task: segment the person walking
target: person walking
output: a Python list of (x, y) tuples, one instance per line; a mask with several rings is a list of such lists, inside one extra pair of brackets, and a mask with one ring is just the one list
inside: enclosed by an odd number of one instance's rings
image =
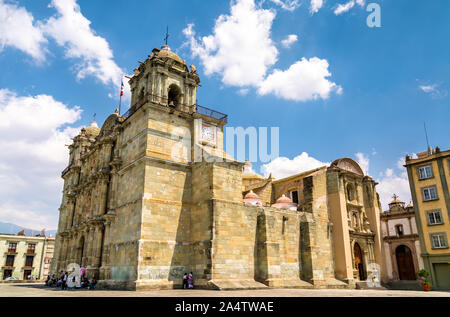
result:
[(184, 273), (183, 280), (183, 289), (187, 289), (188, 287), (188, 274), (186, 273)]
[(189, 289), (193, 289), (194, 287), (194, 282), (193, 273), (191, 272), (188, 276), (188, 287)]
[(72, 290), (74, 286), (75, 280), (75, 276), (71, 277), (73, 278), (69, 278), (68, 285), (68, 290)]

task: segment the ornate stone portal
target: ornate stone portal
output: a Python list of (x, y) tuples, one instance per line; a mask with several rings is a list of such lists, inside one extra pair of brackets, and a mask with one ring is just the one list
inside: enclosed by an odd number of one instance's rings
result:
[[(354, 287), (351, 245), (357, 241), (362, 249), (365, 263), (379, 262), (378, 205), (374, 181), (365, 176), (354, 161), (347, 159), (339, 160), (317, 173), (313, 171), (290, 183), (288, 179), (277, 181), (252, 173), (249, 163), (239, 163), (233, 160), (214, 160), (226, 156), (223, 151), (223, 128), (227, 121), (227, 115), (196, 105), (196, 92), (200, 81), (195, 67), (190, 67), (167, 46), (157, 49), (138, 67), (130, 81), (132, 94), (130, 110), (122, 117), (117, 111), (108, 117), (100, 130), (94, 122), (74, 138), (71, 145), (69, 166), (63, 171), (64, 186), (52, 272), (63, 270), (71, 263), (86, 265), (88, 276), (97, 276), (99, 288), (140, 289), (181, 287), (184, 272), (193, 272), (197, 287), (220, 289), (279, 287)], [(346, 197), (347, 184), (354, 184), (348, 187), (352, 196)], [(288, 190), (299, 188), (297, 195)]]

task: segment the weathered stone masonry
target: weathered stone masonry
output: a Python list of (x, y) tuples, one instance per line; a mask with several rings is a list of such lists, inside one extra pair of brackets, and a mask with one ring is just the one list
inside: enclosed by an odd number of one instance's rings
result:
[[(181, 287), (182, 274), (193, 271), (197, 287), (220, 289), (279, 287), (353, 287), (356, 276), (353, 268), (351, 244), (355, 238), (352, 231), (376, 241), (378, 233), (374, 215), (365, 216), (371, 212), (360, 188), (355, 188), (359, 196), (352, 201), (346, 199), (345, 186), (351, 181), (361, 187), (364, 182), (356, 163), (344, 160), (329, 168), (325, 167), (293, 178), (275, 181), (272, 177), (266, 179), (258, 175), (246, 175), (245, 163), (216, 159), (227, 157), (223, 150), (223, 128), (227, 120), (226, 115), (196, 105), (196, 92), (200, 81), (193, 64), (190, 68), (165, 45), (161, 50), (155, 49), (130, 80), (132, 95), (130, 110), (122, 117), (117, 111), (108, 117), (100, 130), (95, 123), (82, 130), (69, 147), (70, 159), (68, 168), (63, 172), (64, 185), (52, 272), (64, 270), (71, 263), (86, 265), (88, 276), (97, 276), (100, 288), (140, 289)], [(248, 205), (243, 198), (251, 190), (263, 197), (260, 204)], [(365, 179), (372, 192), (373, 214), (378, 210), (373, 180)], [(294, 203), (285, 196), (293, 188), (299, 189), (298, 202)], [(376, 251), (367, 246), (367, 262), (378, 262)], [(350, 224), (352, 215), (346, 211), (349, 206), (360, 219), (357, 224)], [(203, 155), (209, 160), (192, 160)]]

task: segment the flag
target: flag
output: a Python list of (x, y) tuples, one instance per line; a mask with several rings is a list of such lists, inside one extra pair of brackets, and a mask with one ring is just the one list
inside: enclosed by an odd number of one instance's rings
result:
[(122, 79), (121, 85), (121, 89), (120, 96), (122, 97), (124, 93), (124, 86), (123, 81)]

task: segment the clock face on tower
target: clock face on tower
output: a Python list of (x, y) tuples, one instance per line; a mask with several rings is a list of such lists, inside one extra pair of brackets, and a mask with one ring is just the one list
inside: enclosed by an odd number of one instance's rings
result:
[(205, 141), (209, 143), (215, 143), (215, 127), (204, 123), (202, 123), (201, 131), (201, 135), (202, 141)]

